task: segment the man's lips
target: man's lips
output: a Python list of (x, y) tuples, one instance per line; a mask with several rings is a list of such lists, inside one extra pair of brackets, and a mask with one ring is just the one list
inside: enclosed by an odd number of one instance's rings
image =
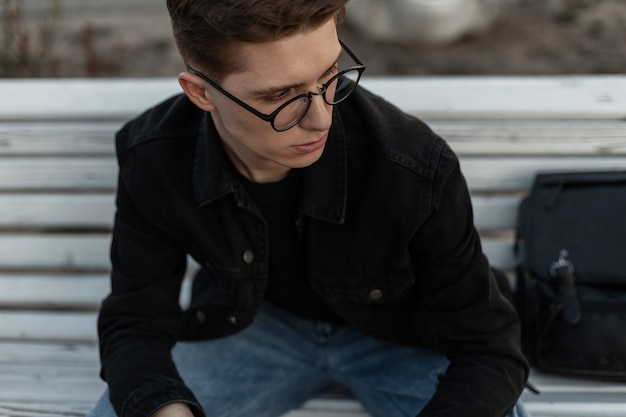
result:
[(317, 151), (325, 145), (329, 134), (324, 134), (321, 138), (316, 141), (300, 145), (293, 145), (292, 147), (299, 153), (309, 153)]

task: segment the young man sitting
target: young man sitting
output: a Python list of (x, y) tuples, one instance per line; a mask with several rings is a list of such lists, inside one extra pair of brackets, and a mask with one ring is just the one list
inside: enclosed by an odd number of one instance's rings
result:
[[(90, 417), (279, 416), (335, 384), (345, 385), (373, 416), (468, 417), (527, 416), (518, 400), (529, 371), (519, 345), (519, 323), (512, 305), (500, 294), (474, 227), (469, 194), (456, 157), (446, 143), (421, 122), (357, 85), (366, 65), (338, 38), (337, 25), (343, 18), (346, 0), (167, 0), (175, 38), (188, 70), (178, 76), (184, 93), (163, 102), (127, 124), (117, 135), (119, 181), (112, 247), (112, 291), (102, 304), (99, 323), (103, 377), (109, 385)], [(189, 256), (198, 264), (190, 307), (182, 312), (178, 299)]]

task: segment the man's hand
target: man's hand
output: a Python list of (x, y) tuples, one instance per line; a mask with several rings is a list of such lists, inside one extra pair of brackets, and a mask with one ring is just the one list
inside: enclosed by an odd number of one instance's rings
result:
[(194, 417), (193, 414), (189, 408), (185, 403), (173, 403), (165, 406), (159, 409), (150, 416), (152, 417)]

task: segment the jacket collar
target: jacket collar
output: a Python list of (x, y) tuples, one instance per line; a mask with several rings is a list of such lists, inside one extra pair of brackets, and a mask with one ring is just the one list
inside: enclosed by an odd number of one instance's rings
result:
[(229, 193), (234, 191), (235, 185), (234, 173), (232, 167), (222, 146), (221, 141), (209, 113), (205, 112), (198, 128), (195, 153), (194, 157), (192, 183), (195, 202), (198, 207), (205, 205)]
[[(325, 149), (319, 160), (312, 165), (304, 169), (304, 182), (299, 219), (304, 215), (320, 220), (340, 224), (345, 221), (347, 194), (347, 159), (345, 130), (337, 111), (333, 111), (333, 122)], [(209, 113), (205, 113), (201, 124), (198, 130), (193, 170), (193, 188), (195, 203), (200, 207), (236, 191), (241, 189), (241, 185), (236, 177), (233, 166), (228, 159)]]

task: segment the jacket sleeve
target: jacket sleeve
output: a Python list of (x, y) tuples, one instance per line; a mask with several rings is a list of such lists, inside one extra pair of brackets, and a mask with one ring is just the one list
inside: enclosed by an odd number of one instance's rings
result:
[(528, 365), (520, 349), (520, 328), (516, 310), (500, 292), (481, 248), (481, 243), (474, 225), (470, 197), (456, 157), (446, 145), (442, 153), (435, 185), (431, 216), (413, 239), (412, 251), (420, 276), (427, 277), (421, 285), (426, 296), (425, 307), (431, 334), (435, 341), (445, 352), (450, 362), (448, 369), (431, 400), (420, 413), (419, 417), (503, 417), (512, 409), (522, 392), (528, 375)]
[(181, 283), (186, 267), (186, 255), (171, 237), (148, 221), (136, 208), (124, 180), (120, 180), (118, 185), (117, 206), (111, 249), (112, 270), (111, 275), (111, 292), (101, 306), (98, 323), (102, 367), (101, 375), (108, 384), (110, 399), (118, 415), (122, 417), (147, 417), (164, 405), (174, 402), (184, 402), (189, 404), (196, 416), (203, 416), (202, 411), (192, 393), (182, 381), (171, 358), (170, 352), (175, 342), (181, 312), (178, 301)]

